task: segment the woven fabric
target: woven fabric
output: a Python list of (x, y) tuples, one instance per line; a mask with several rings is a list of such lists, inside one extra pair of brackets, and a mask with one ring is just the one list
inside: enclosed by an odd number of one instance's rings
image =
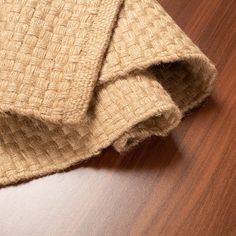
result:
[(60, 171), (98, 154), (105, 148), (111, 145), (118, 151), (125, 151), (151, 135), (165, 136), (177, 126), (185, 112), (202, 102), (205, 97), (209, 95), (216, 75), (215, 67), (200, 50), (182, 31), (155, 0), (54, 0), (0, 0), (0, 162), (0, 187)]

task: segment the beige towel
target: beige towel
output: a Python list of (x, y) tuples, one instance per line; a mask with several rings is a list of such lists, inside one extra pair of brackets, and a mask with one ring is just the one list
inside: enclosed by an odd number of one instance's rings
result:
[(147, 137), (154, 135), (164, 136), (179, 124), (183, 113), (200, 103), (210, 93), (216, 73), (215, 68), (207, 58), (181, 30), (155, 0), (6, 0), (0, 0), (0, 186), (7, 185), (60, 171), (100, 153), (105, 148), (111, 145), (118, 151), (125, 151)]

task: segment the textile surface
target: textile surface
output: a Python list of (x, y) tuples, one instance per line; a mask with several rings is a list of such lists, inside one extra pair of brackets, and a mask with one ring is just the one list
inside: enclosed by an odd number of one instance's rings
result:
[(119, 152), (126, 151), (151, 135), (165, 136), (178, 125), (184, 113), (200, 103), (210, 93), (216, 74), (215, 67), (209, 60), (175, 23), (156, 0), (0, 0), (0, 167), (0, 186), (12, 184), (63, 170), (84, 160), (99, 154), (103, 149), (111, 145)]

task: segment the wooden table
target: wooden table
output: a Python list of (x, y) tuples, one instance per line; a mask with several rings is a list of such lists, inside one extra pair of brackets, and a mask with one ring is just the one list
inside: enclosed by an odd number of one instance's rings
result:
[(161, 3), (174, 19), (216, 64), (219, 72), (219, 77), (212, 97), (202, 106), (185, 119), (180, 126), (167, 139), (153, 138), (122, 157), (110, 149), (104, 151), (100, 158), (96, 158), (69, 172), (46, 177), (16, 186), (0, 189), (0, 236), (88, 236), (92, 235), (99, 236), (147, 235), (170, 236), (176, 235), (187, 236), (236, 236), (236, 230), (236, 60), (236, 0), (162, 0)]

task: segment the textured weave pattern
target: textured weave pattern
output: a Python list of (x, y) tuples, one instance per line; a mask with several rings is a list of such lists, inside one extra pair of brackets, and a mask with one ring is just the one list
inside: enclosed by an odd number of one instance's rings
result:
[(71, 166), (100, 153), (105, 148), (112, 144), (117, 151), (125, 151), (151, 135), (163, 136), (178, 125), (184, 112), (197, 105), (210, 93), (216, 72), (214, 67), (206, 57), (179, 28), (155, 0), (118, 0), (114, 1), (104, 0), (12, 0), (8, 1), (0, 0), (0, 166), (0, 185), (6, 185), (63, 170)]
[(1, 67), (0, 75), (1, 79), (0, 96), (2, 110), (16, 111), (22, 115), (31, 115), (38, 118), (48, 120), (59, 123), (67, 123), (78, 122), (87, 109), (93, 88), (98, 76), (98, 68), (102, 58), (109, 39), (114, 19), (121, 1), (117, 0), (111, 2), (107, 0), (80, 1), (74, 0), (23, 0), (7, 1), (3, 0), (1, 3), (1, 23), (0, 28), (1, 32), (0, 39)]

